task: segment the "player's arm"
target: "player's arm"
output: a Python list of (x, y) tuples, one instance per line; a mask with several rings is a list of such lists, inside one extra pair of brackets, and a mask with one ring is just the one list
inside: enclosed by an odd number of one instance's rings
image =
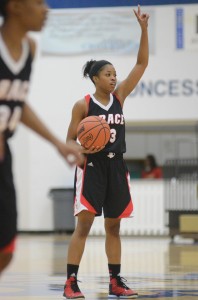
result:
[(72, 111), (72, 115), (70, 123), (68, 129), (66, 140), (66, 142), (72, 145), (78, 145), (79, 149), (80, 149), (81, 153), (86, 154), (92, 154), (99, 151), (103, 149), (105, 147), (92, 147), (92, 148), (88, 150), (79, 145), (79, 144), (77, 141), (77, 128), (79, 124), (87, 115), (87, 105), (85, 100), (83, 99), (78, 101), (77, 101), (73, 107)]
[[(80, 153), (78, 148), (73, 146), (74, 145), (66, 145), (61, 141), (53, 134), (52, 134), (46, 126), (38, 116), (33, 110), (29, 104), (25, 103), (24, 106), (22, 114), (21, 122), (28, 127), (55, 146), (64, 159), (71, 165), (82, 162), (82, 156)], [(30, 50), (32, 55), (32, 59), (34, 58), (36, 49), (36, 45), (34, 41), (34, 40), (29, 37), (27, 37), (29, 42)]]
[(86, 109), (87, 111), (86, 103), (84, 99), (81, 99), (75, 103), (72, 110), (72, 114), (70, 123), (68, 129), (66, 138), (66, 142), (72, 145), (76, 145), (78, 146), (80, 151), (83, 152), (83, 149), (77, 141), (77, 128), (80, 121), (86, 117)]
[(140, 6), (138, 6), (138, 11), (134, 10), (134, 13), (141, 28), (141, 33), (140, 44), (137, 57), (137, 61), (135, 65), (125, 80), (122, 81), (118, 86), (115, 91), (115, 93), (118, 97), (123, 104), (126, 98), (133, 90), (134, 89), (144, 73), (145, 70), (148, 64), (149, 54), (148, 32), (147, 27), (148, 27), (148, 23), (149, 15), (147, 14), (142, 14), (140, 8)]
[(66, 144), (59, 140), (46, 126), (37, 115), (30, 106), (26, 103), (24, 106), (21, 119), (21, 122), (29, 128), (31, 129), (53, 145), (54, 145), (65, 160), (71, 165), (78, 163), (81, 163), (82, 159), (82, 157), (79, 151), (78, 147), (74, 147), (73, 145)]

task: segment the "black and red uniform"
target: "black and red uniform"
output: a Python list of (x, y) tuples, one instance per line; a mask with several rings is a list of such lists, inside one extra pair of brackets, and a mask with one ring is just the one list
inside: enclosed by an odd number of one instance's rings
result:
[(83, 169), (79, 167), (76, 168), (75, 179), (74, 194), (74, 214), (76, 215), (83, 210), (87, 210), (94, 213), (97, 216), (104, 213), (104, 217), (113, 218), (119, 218), (130, 217), (133, 210), (133, 206), (130, 191), (130, 176), (122, 154), (126, 152), (125, 133), (125, 122), (121, 104), (114, 94), (110, 94), (110, 100), (107, 106), (102, 105), (93, 95), (88, 95), (84, 98), (88, 106), (88, 112), (87, 116), (95, 115), (104, 118), (110, 126), (111, 136), (109, 141), (103, 150), (97, 153), (87, 155)]
[(24, 38), (22, 46), (22, 55), (18, 61), (14, 61), (9, 52), (0, 33), (0, 131), (3, 135), (5, 140), (5, 154), (3, 160), (0, 161), (0, 251), (13, 251), (15, 236), (16, 238), (17, 226), (17, 219), (16, 198), (15, 189), (13, 181), (12, 168), (12, 161), (11, 154), (8, 143), (8, 139), (12, 136), (20, 120), (24, 103), (26, 99), (28, 91), (31, 70), (32, 58), (28, 40)]

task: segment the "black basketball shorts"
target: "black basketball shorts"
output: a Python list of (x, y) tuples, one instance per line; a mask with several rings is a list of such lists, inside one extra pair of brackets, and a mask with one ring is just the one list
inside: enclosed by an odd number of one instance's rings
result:
[(91, 212), (98, 216), (99, 216), (103, 213), (105, 218), (123, 218), (130, 217), (133, 211), (133, 205), (130, 192), (130, 178), (128, 170), (122, 154), (109, 153), (99, 152), (99, 153), (88, 155), (83, 168), (77, 167), (75, 174), (74, 197), (74, 215), (78, 215), (81, 211), (86, 210)]
[(0, 251), (14, 240), (16, 236), (17, 226), (16, 198), (15, 189), (14, 187), (12, 171), (12, 165), (11, 154), (8, 146), (6, 143), (5, 156), (4, 161), (0, 161)]

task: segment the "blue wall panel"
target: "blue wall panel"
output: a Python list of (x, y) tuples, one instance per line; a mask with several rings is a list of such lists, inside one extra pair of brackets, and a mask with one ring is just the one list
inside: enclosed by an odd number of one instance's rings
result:
[(103, 7), (124, 6), (137, 6), (139, 3), (141, 6), (154, 5), (162, 5), (181, 4), (189, 4), (198, 3), (198, 1), (196, 0), (143, 0), (135, 1), (137, 0), (132, 1), (128, 0), (46, 0), (48, 4), (51, 8), (72, 8), (93, 7)]

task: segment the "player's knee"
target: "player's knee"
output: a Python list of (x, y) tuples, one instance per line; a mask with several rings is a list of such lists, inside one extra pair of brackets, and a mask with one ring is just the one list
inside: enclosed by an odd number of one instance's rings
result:
[(12, 253), (5, 253), (1, 252), (0, 255), (0, 273), (8, 266), (12, 259), (13, 255)]
[(79, 236), (80, 237), (84, 237), (88, 236), (90, 230), (93, 222), (91, 221), (88, 221), (78, 224), (77, 228), (77, 232)]
[(105, 222), (105, 229), (107, 234), (111, 234), (112, 235), (117, 236), (119, 235), (120, 227), (120, 222), (116, 222), (114, 223), (112, 222), (108, 223), (110, 222)]

